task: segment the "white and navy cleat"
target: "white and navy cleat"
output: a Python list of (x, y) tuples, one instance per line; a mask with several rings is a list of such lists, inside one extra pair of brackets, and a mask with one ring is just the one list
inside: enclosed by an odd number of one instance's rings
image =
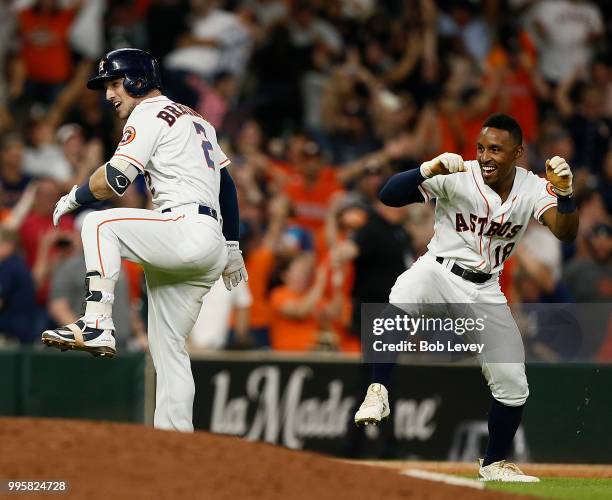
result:
[(96, 357), (113, 358), (116, 354), (116, 345), (113, 329), (98, 329), (89, 327), (85, 325), (84, 321), (81, 319), (72, 324), (52, 330), (45, 330), (42, 334), (42, 342), (49, 346), (57, 348), (63, 351), (70, 350), (75, 350), (86, 351)]
[(479, 459), (479, 480), (482, 481), (513, 482), (538, 482), (541, 480), (534, 476), (525, 475), (516, 464), (503, 460), (483, 466), (483, 459)]
[(374, 383), (369, 386), (364, 400), (354, 417), (355, 424), (359, 426), (371, 424), (377, 425), (384, 419), (389, 417), (390, 413), (390, 409), (387, 390), (382, 384)]

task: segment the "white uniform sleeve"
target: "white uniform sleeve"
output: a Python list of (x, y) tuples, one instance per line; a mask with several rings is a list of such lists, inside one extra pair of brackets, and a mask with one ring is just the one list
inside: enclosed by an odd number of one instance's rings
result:
[(449, 197), (446, 189), (447, 179), (449, 176), (437, 175), (437, 176), (424, 180), (419, 186), (419, 190), (424, 198), (426, 203), (436, 198), (444, 199)]
[(221, 169), (229, 165), (230, 161), (226, 154), (222, 150), (217, 141), (216, 131), (212, 125), (209, 125), (209, 130), (207, 133), (207, 138), (210, 143), (212, 147), (210, 154), (211, 158), (219, 169)]
[(470, 169), (478, 166), (477, 162), (473, 161), (465, 161), (467, 172), (459, 172), (447, 175), (438, 175), (423, 181), (419, 187), (419, 189), (426, 202), (428, 202), (435, 198), (442, 199), (451, 199), (454, 195), (456, 191), (461, 189), (461, 183), (466, 182), (466, 176), (469, 176)]
[(557, 198), (552, 189), (552, 185), (546, 179), (540, 178), (536, 178), (535, 188), (537, 192), (534, 205), (533, 216), (539, 223), (543, 224), (542, 215), (550, 208), (557, 205)]
[(164, 121), (156, 118), (145, 110), (139, 110), (131, 114), (123, 130), (123, 135), (113, 156), (130, 162), (140, 170), (143, 171), (157, 147), (163, 130), (168, 124)]

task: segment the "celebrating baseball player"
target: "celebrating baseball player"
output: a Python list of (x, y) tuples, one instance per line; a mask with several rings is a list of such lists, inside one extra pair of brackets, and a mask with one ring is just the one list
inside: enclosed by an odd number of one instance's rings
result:
[[(547, 181), (515, 165), (523, 153), (521, 128), (511, 116), (496, 113), (485, 121), (477, 140), (477, 161), (465, 161), (458, 154), (446, 153), (422, 164), (421, 168), (393, 175), (382, 189), (379, 196), (385, 204), (397, 207), (416, 202), (427, 202), (436, 199), (434, 236), (428, 246), (428, 252), (397, 278), (389, 297), (390, 304), (499, 304), (503, 315), (503, 334), (517, 342), (524, 361), (524, 353), (518, 330), (497, 280), (505, 261), (512, 254), (525, 231), (531, 217), (544, 224), (560, 240), (570, 242), (575, 239), (578, 227), (578, 217), (572, 194), (572, 173), (566, 160), (556, 156), (546, 162)], [(506, 461), (529, 393), (524, 362), (488, 362), (481, 358), (482, 370), (492, 394), (492, 401), (488, 419), (489, 440), (485, 456), (480, 462), (479, 475), (484, 481), (537, 482), (538, 478), (526, 475), (515, 465)], [(374, 364), (373, 381), (355, 417), (356, 424), (377, 423), (390, 415), (387, 389), (393, 364)]]
[(120, 118), (127, 119), (121, 140), (112, 158), (94, 172), (87, 183), (73, 189), (58, 201), (53, 217), (56, 225), (63, 215), (89, 203), (123, 195), (139, 173), (144, 175), (153, 198), (154, 210), (119, 208), (93, 212), (86, 216), (81, 230), (87, 271), (84, 315), (73, 324), (43, 332), (41, 341), (57, 348), (87, 351), (96, 356), (113, 357), (116, 353), (112, 312), (115, 286), (123, 258), (143, 264), (148, 294), (148, 325), (149, 345), (157, 376), (156, 406), (154, 420), (155, 428), (193, 431), (192, 411), (195, 388), (186, 347), (186, 339), (198, 316), (203, 296), (221, 275), (228, 289), (248, 278), (239, 246), (239, 218), (236, 188), (226, 167), (230, 162), (217, 142), (215, 129), (201, 116), (190, 108), (172, 101), (163, 95), (158, 63), (149, 53), (140, 50), (128, 48), (111, 51), (99, 62), (98, 75), (87, 82), (88, 89), (103, 90)]

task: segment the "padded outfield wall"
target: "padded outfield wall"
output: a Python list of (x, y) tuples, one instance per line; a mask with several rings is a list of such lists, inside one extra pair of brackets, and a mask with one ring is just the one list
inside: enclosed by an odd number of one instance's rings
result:
[[(193, 356), (192, 368), (196, 382), (194, 421), (196, 428), (245, 437), (299, 449), (313, 450), (337, 456), (422, 459), (431, 460), (472, 460), (482, 452), (486, 442), (486, 421), (490, 395), (479, 369), (472, 366), (419, 366), (397, 365), (391, 390), (392, 418), (380, 428), (356, 429), (352, 423), (352, 416), (368, 381), (368, 369), (356, 359), (330, 354), (291, 357), (270, 353), (218, 353)], [(123, 353), (114, 360), (95, 359), (86, 354), (21, 349), (0, 351), (0, 415), (23, 415), (150, 423), (152, 419), (154, 374), (143, 355)], [(515, 456), (519, 461), (582, 463), (612, 463), (612, 365), (527, 365), (531, 394), (526, 407), (524, 422), (515, 441)]]

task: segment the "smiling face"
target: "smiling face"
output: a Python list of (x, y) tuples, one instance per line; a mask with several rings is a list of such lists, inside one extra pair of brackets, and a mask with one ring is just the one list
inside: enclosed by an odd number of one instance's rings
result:
[(142, 99), (135, 98), (129, 95), (123, 85), (123, 78), (118, 78), (109, 80), (104, 83), (106, 91), (106, 100), (112, 103), (120, 119), (126, 119), (131, 113), (136, 106)]
[(514, 177), (514, 171), (516, 162), (523, 153), (523, 147), (514, 140), (510, 132), (492, 127), (486, 127), (481, 130), (477, 144), (477, 158), (485, 184), (496, 190), (501, 189), (507, 185), (511, 185)]

